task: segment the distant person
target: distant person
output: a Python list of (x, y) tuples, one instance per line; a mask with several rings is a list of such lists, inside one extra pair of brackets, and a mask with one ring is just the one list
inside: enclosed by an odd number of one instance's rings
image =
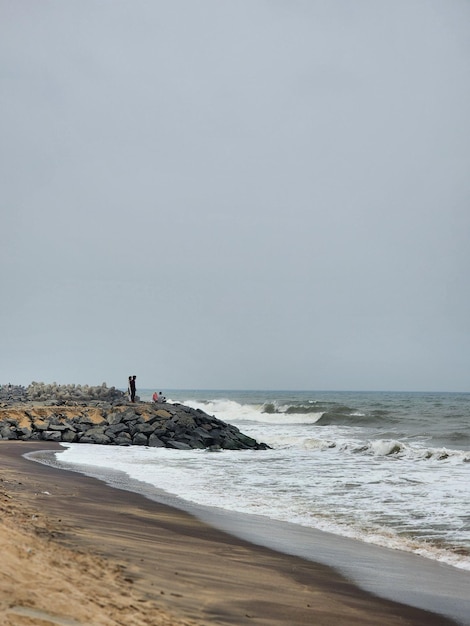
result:
[(158, 403), (159, 401), (159, 396), (157, 392), (155, 391), (152, 396), (153, 402)]
[(160, 403), (164, 403), (166, 400), (166, 396), (165, 398), (160, 390), (160, 392), (158, 396), (158, 400), (156, 400)]
[(135, 403), (136, 389), (136, 375), (131, 376), (129, 378), (130, 398), (131, 402)]

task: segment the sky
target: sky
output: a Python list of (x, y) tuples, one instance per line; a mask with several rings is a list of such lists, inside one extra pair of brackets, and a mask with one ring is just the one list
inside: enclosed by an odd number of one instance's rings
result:
[(128, 374), (137, 374), (137, 387), (168, 389), (261, 389), (470, 391), (470, 1), (464, 0), (81, 0), (0, 0), (0, 268), (2, 273), (0, 383), (27, 384), (33, 381), (126, 386)]

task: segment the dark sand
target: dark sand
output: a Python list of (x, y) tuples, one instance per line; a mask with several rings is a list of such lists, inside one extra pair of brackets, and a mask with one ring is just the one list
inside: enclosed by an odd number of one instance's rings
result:
[(130, 492), (112, 488), (98, 480), (26, 460), (22, 455), (36, 450), (61, 449), (58, 444), (0, 441), (0, 482), (2, 574), (0, 581), (0, 624), (7, 626), (58, 626), (229, 625), (311, 626), (366, 625), (376, 626), (403, 625), (443, 626), (455, 623), (442, 616), (376, 597), (360, 589), (331, 568), (254, 545), (208, 526), (191, 515)]

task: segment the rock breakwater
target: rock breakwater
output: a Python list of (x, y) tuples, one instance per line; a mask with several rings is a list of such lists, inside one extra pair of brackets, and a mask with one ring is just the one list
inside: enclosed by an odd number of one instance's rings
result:
[[(87, 398), (83, 397), (83, 388), (79, 389), (80, 399), (70, 386), (55, 386), (53, 400), (47, 399), (42, 384), (34, 383), (37, 396), (32, 397), (28, 392), (30, 388), (25, 389), (22, 400), (18, 400), (18, 393), (14, 402), (4, 399), (0, 389), (0, 439), (19, 440), (35, 440), (74, 443), (87, 443), (124, 446), (135, 445), (181, 449), (213, 449), (238, 450), (245, 449), (260, 450), (270, 447), (244, 434), (237, 428), (203, 412), (181, 404), (164, 403), (158, 404), (144, 402), (130, 403), (123, 392), (104, 386), (97, 388), (87, 387)], [(112, 401), (101, 399), (112, 395)]]
[(113, 387), (107, 387), (106, 382), (99, 386), (79, 385), (72, 384), (66, 385), (59, 385), (56, 383), (47, 384), (42, 382), (33, 382), (27, 387), (9, 384), (0, 386), (0, 406), (14, 403), (37, 402), (42, 402), (51, 405), (59, 405), (99, 400), (111, 402), (118, 401), (124, 401), (127, 397), (124, 392)]

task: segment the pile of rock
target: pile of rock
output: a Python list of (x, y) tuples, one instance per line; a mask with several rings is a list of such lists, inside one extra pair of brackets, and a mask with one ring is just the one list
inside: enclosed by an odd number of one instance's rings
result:
[(27, 391), (25, 387), (20, 385), (4, 384), (0, 386), (0, 404), (13, 403), (18, 403), (27, 401)]
[(108, 388), (105, 382), (98, 386), (80, 385), (71, 384), (67, 385), (59, 385), (56, 383), (46, 384), (42, 382), (32, 382), (27, 388), (23, 386), (7, 384), (0, 385), (0, 406), (29, 402), (48, 404), (49, 406), (71, 405), (102, 401), (107, 402), (122, 402), (127, 397), (124, 392), (113, 387)]
[(237, 428), (203, 412), (180, 404), (158, 404), (142, 402), (130, 403), (125, 393), (113, 387), (108, 388), (105, 382), (101, 386), (77, 385), (63, 385), (32, 382), (27, 388), (10, 384), (0, 386), (0, 439), (37, 440), (76, 443), (90, 443), (114, 445), (137, 445), (186, 449), (266, 449), (270, 447), (243, 434)]
[(28, 387), (26, 391), (26, 396), (29, 401), (44, 402), (57, 405), (81, 402), (98, 401), (110, 402), (124, 400), (126, 396), (124, 392), (112, 387), (108, 388), (105, 382), (101, 386), (77, 385), (72, 384), (66, 385), (58, 385), (57, 383), (47, 384), (40, 382), (32, 382)]
[(269, 447), (241, 433), (239, 429), (201, 411), (181, 404), (121, 403), (106, 403), (101, 401), (82, 406), (49, 407), (34, 405), (23, 407), (18, 406), (0, 409), (0, 439), (37, 440), (76, 443), (87, 443), (128, 446), (136, 445), (182, 449), (220, 449), (233, 450), (250, 449), (254, 450), (265, 449)]

